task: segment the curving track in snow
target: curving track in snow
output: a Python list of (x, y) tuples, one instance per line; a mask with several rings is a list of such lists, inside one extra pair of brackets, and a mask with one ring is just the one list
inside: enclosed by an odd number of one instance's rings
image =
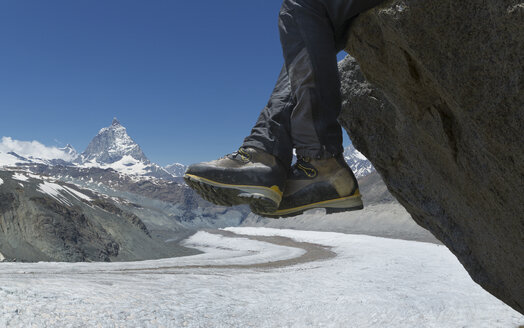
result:
[(203, 254), (181, 258), (129, 263), (38, 263), (34, 264), (0, 263), (0, 326), (27, 327), (99, 326), (106, 327), (305, 327), (516, 327), (524, 322), (524, 318), (477, 286), (446, 248), (434, 244), (334, 233), (252, 228), (232, 228), (219, 232), (201, 231), (184, 241), (185, 245), (203, 250)]

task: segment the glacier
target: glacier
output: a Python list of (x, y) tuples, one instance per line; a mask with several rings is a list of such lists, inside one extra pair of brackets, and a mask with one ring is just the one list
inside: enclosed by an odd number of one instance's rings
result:
[[(30, 326), (60, 327), (64, 326), (173, 327), (433, 327), (443, 328), (468, 327), (482, 328), (515, 327), (524, 323), (524, 317), (485, 291), (471, 280), (456, 258), (445, 247), (434, 244), (338, 233), (235, 227), (216, 232), (199, 232), (185, 240), (183, 244), (205, 251), (199, 255), (151, 261), (122, 263), (0, 263), (0, 325), (9, 327)], [(336, 255), (313, 260), (311, 245), (320, 245)]]

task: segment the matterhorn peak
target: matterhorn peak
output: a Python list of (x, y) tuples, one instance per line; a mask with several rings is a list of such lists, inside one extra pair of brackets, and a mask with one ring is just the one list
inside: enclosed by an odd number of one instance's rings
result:
[(116, 117), (114, 117), (111, 126), (101, 129), (82, 154), (83, 161), (96, 162), (102, 164), (108, 164), (120, 161), (125, 158), (131, 158), (139, 162), (150, 163), (140, 148), (138, 144), (135, 143), (127, 133), (127, 130), (120, 123)]

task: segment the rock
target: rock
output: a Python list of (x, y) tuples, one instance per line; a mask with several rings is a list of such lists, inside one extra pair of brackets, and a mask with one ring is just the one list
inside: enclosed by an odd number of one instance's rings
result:
[(524, 313), (524, 88), (524, 3), (520, 0), (474, 0), (463, 2), (435, 0), (391, 0), (359, 16), (352, 24), (346, 51), (357, 59), (368, 81), (374, 84), (380, 91), (361, 81), (351, 79), (355, 65), (350, 59), (342, 64), (342, 80), (345, 102), (341, 120), (357, 149), (369, 159), (384, 179), (389, 189), (420, 225), (428, 229), (454, 253), (475, 281), (488, 291), (520, 312)]

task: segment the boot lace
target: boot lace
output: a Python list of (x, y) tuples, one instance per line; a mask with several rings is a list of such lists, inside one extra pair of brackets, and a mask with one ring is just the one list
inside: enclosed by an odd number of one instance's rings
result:
[(316, 169), (310, 164), (309, 165), (310, 159), (309, 157), (297, 156), (297, 160), (295, 164), (291, 167), (292, 174), (295, 176), (301, 176), (305, 175), (310, 178), (314, 178), (316, 177), (318, 173)]
[(239, 148), (238, 150), (232, 153), (228, 154), (221, 158), (228, 158), (232, 160), (242, 161), (242, 162), (246, 163), (250, 161), (251, 159), (251, 155), (244, 150), (243, 148)]

